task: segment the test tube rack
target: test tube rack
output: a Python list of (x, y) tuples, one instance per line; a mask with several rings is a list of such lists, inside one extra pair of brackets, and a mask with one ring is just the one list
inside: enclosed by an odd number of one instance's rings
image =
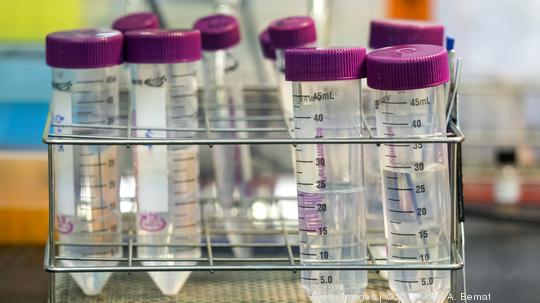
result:
[[(448, 134), (444, 137), (416, 138), (380, 138), (376, 137), (360, 138), (300, 139), (294, 138), (294, 129), (290, 120), (285, 117), (275, 98), (276, 93), (275, 89), (262, 87), (253, 87), (245, 89), (246, 101), (244, 108), (247, 114), (243, 118), (249, 127), (243, 128), (216, 128), (205, 113), (212, 108), (202, 107), (199, 112), (201, 127), (181, 130), (195, 132), (195, 138), (154, 138), (136, 137), (136, 130), (149, 128), (123, 127), (102, 125), (56, 124), (48, 117), (43, 134), (43, 142), (48, 145), (49, 179), (49, 220), (48, 241), (45, 248), (44, 269), (50, 273), (49, 288), (49, 302), (56, 302), (57, 284), (56, 275), (64, 273), (85, 272), (119, 272), (130, 273), (156, 271), (228, 272), (237, 271), (257, 272), (266, 271), (275, 272), (309, 270), (366, 270), (372, 272), (388, 270), (443, 270), (452, 271), (452, 293), (454, 297), (466, 289), (465, 276), (465, 248), (463, 203), (461, 181), (461, 144), (465, 138), (460, 129), (457, 117), (458, 102), (457, 85), (450, 84), (448, 96), (453, 96), (449, 108)], [(200, 247), (204, 253), (200, 258), (180, 259), (160, 259), (140, 258), (136, 256), (137, 243), (134, 231), (129, 231), (123, 243), (62, 243), (55, 238), (55, 208), (54, 175), (63, 172), (55, 172), (53, 168), (53, 154), (55, 145), (116, 145), (128, 147), (135, 145), (203, 145), (212, 146), (221, 144), (230, 145), (240, 144), (257, 145), (338, 144), (412, 144), (416, 143), (448, 143), (450, 159), (449, 167), (452, 196), (452, 229), (451, 262), (444, 264), (423, 264), (419, 263), (395, 264), (388, 264), (385, 259), (372, 257), (369, 252), (374, 247), (385, 243), (369, 243), (368, 248), (368, 263), (363, 265), (300, 265), (298, 244), (291, 240), (297, 233), (297, 221), (284, 218), (277, 218), (260, 220), (252, 219), (254, 226), (268, 226), (263, 228), (227, 230), (227, 234), (233, 233), (257, 236), (258, 240), (251, 243), (232, 244), (222, 241), (225, 231), (222, 218), (202, 215), (203, 239), (201, 243), (183, 244), (184, 247)], [(61, 246), (80, 246), (123, 247), (122, 257), (60, 257), (57, 252)], [(117, 129), (122, 134), (115, 137), (95, 135), (80, 135), (52, 132), (51, 129), (60, 127), (81, 130), (98, 129)], [(248, 247), (261, 250), (270, 250), (270, 254), (255, 254), (251, 257), (241, 258), (235, 257), (229, 252), (232, 247)], [(178, 261), (197, 262), (196, 265), (174, 266), (164, 265), (156, 266), (144, 265), (142, 261)], [(238, 131), (248, 135), (238, 139), (220, 139), (215, 135), (220, 132), (234, 133)], [(266, 196), (252, 199), (272, 204), (283, 199), (296, 199), (296, 197), (282, 197)], [(101, 266), (89, 265), (96, 261), (118, 261), (118, 266)], [(65, 266), (61, 260), (77, 261), (81, 264), (88, 262), (87, 266)], [(202, 197), (201, 204), (212, 202), (216, 197)], [(181, 129), (160, 128), (155, 131), (177, 131)], [(131, 111), (129, 111), (128, 121), (131, 121)]]

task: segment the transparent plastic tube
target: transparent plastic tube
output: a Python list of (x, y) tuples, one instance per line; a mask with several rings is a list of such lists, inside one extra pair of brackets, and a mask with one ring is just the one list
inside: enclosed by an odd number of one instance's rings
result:
[[(389, 263), (396, 264), (418, 263), (433, 264), (446, 264), (450, 262), (451, 203), (450, 199), (447, 144), (418, 144), (383, 144), (380, 148), (380, 157), (387, 245)], [(375, 90), (377, 130), (378, 136), (390, 138), (399, 137), (409, 137), (424, 138), (445, 136), (446, 130), (444, 100), (444, 84), (433, 87), (403, 91), (389, 91)], [(419, 303), (425, 302), (436, 303), (444, 301), (450, 290), (450, 271), (409, 270), (411, 271), (389, 271), (389, 285), (401, 301)]]
[[(326, 144), (304, 144), (296, 146), (296, 160), (300, 237), (300, 255), (302, 264), (326, 264), (341, 265), (362, 264), (366, 263), (366, 248), (363, 193), (362, 146), (357, 144), (340, 145)], [(360, 89), (360, 79), (351, 80), (312, 82), (292, 82), (293, 89), (295, 134), (299, 138), (325, 138), (338, 137), (351, 138), (362, 137)], [(301, 271), (303, 287), (313, 302), (353, 302), (359, 298), (367, 284), (367, 271)]]
[[(156, 29), (160, 27), (158, 16), (151, 12), (136, 12), (119, 17), (112, 23), (111, 27), (125, 34), (126, 32), (140, 30)], [(120, 92), (128, 94), (131, 83), (131, 72), (128, 63), (121, 66), (120, 75)], [(129, 98), (120, 98), (120, 109), (123, 117), (124, 113), (127, 120), (127, 113), (131, 99)]]
[[(56, 145), (53, 153), (56, 214), (56, 228), (60, 242), (67, 244), (79, 244), (122, 243), (121, 215), (119, 209), (119, 183), (118, 146)], [(92, 126), (119, 126), (118, 66), (103, 68), (81, 69), (53, 68), (53, 92), (51, 108), (53, 124), (80, 124)], [(119, 257), (122, 253), (120, 246), (76, 246), (62, 245), (59, 251), (59, 257)], [(112, 273), (71, 273), (71, 275), (86, 295), (96, 295), (100, 293)], [(53, 127), (53, 132), (61, 134), (118, 136), (118, 130), (101, 128), (102, 129), (80, 127), (76, 129), (69, 128)], [(81, 261), (62, 260), (66, 266), (114, 266), (118, 262), (110, 261)]]
[(332, 42), (332, 31), (334, 6), (335, 6), (334, 2), (325, 0), (310, 0), (308, 3), (308, 9), (311, 15), (315, 21), (318, 33), (320, 44), (318, 45), (326, 47), (330, 46)]
[[(121, 208), (120, 206), (121, 211), (133, 213), (136, 209), (135, 196), (134, 176), (133, 157), (133, 152), (130, 147), (121, 145), (117, 147), (119, 151), (118, 157), (118, 161), (120, 168), (120, 197), (119, 197)], [(133, 112), (133, 107), (131, 103), (131, 98), (129, 88), (131, 81), (130, 69), (127, 64), (123, 64), (119, 69), (119, 124), (125, 126), (130, 123), (129, 119), (130, 111)]]
[[(444, 30), (443, 26), (426, 22), (403, 20), (388, 19), (386, 20), (371, 20), (369, 30), (369, 45), (371, 49), (376, 49), (395, 45), (416, 44), (414, 43), (425, 44), (442, 45), (444, 37)], [(384, 228), (381, 181), (379, 163), (379, 148), (375, 145), (364, 145), (365, 159), (365, 171), (366, 193), (367, 216), (368, 240), (370, 244), (370, 253), (376, 258), (386, 259), (387, 253), (385, 246)], [(364, 100), (363, 105), (364, 119), (369, 136), (376, 134), (375, 116), (375, 98), (374, 93), (367, 85), (363, 85), (363, 96)], [(386, 277), (388, 272), (384, 271), (380, 274)]]
[(130, 68), (128, 64), (125, 64), (120, 67), (119, 82), (119, 115), (120, 123), (123, 123), (123, 125), (127, 125), (129, 121), (128, 120), (129, 112), (132, 108), (131, 104), (132, 98), (131, 98), (129, 89), (131, 84), (131, 73)]
[[(122, 208), (125, 212), (126, 209), (135, 210), (135, 203), (134, 199), (135, 193), (135, 189), (133, 185), (133, 153), (131, 149), (126, 147), (121, 147), (119, 157), (122, 169), (121, 183), (120, 188)], [(154, 13), (148, 12), (136, 12), (119, 17), (112, 23), (111, 27), (125, 34), (130, 31), (154, 29), (159, 28), (159, 22), (158, 18)], [(132, 109), (130, 93), (129, 89), (131, 85), (131, 72), (128, 64), (123, 64), (120, 68), (119, 82), (120, 96), (119, 102), (120, 110), (120, 121), (123, 126), (129, 123), (128, 119), (129, 113)]]
[[(291, 95), (292, 90), (292, 82), (285, 80), (285, 55), (286, 49), (276, 49), (276, 59), (274, 62), (278, 84), (278, 89), (280, 106), (284, 116), (288, 124), (294, 123), (293, 112), (293, 95)], [(293, 163), (293, 168), (295, 175), (297, 166), (296, 163), (296, 153), (293, 146), (291, 146), (291, 160)], [(309, 47), (314, 45), (316, 43), (311, 43), (303, 47)], [(297, 130), (290, 126), (294, 133)]]
[[(276, 58), (276, 51), (274, 46), (272, 43), (268, 28), (260, 33), (258, 37), (261, 50), (261, 52), (265, 60), (264, 60), (271, 70), (272, 76), (276, 81), (278, 85), (279, 75), (280, 72), (277, 65)], [(277, 97), (279, 98), (281, 96), (281, 95)]]
[[(363, 146), (364, 156), (364, 174), (365, 190), (366, 218), (367, 238), (370, 248), (370, 253), (377, 259), (386, 259), (387, 254), (384, 227), (382, 192), (379, 161), (379, 146), (372, 144), (367, 144)], [(362, 86), (362, 112), (364, 136), (377, 136), (375, 112), (375, 93), (363, 81)], [(387, 271), (378, 272), (383, 276), (387, 277)]]
[[(281, 103), (281, 107), (288, 122), (293, 119), (293, 96), (291, 95), (292, 89), (292, 82), (285, 80), (285, 53), (287, 49), (276, 49), (276, 57), (275, 64), (277, 76), (278, 84), (278, 91), (280, 96), (279, 100)], [(308, 43), (310, 44), (300, 45), (297, 47), (311, 47), (315, 45), (315, 43)]]
[[(134, 151), (138, 209), (137, 216), (137, 254), (139, 258), (171, 259), (176, 258), (197, 258), (201, 256), (200, 248), (196, 245), (201, 242), (201, 234), (199, 200), (199, 151), (197, 146), (138, 145)], [(132, 64), (133, 89), (132, 94), (135, 109), (135, 123), (136, 127), (189, 129), (198, 128), (196, 72), (196, 62), (172, 64)], [(149, 272), (150, 276), (164, 295), (175, 295), (189, 278), (190, 272)], [(137, 137), (148, 137), (194, 138), (195, 133), (191, 131), (161, 131), (154, 129), (137, 129)], [(144, 265), (194, 265), (196, 262), (144, 261)], [(164, 246), (144, 246), (144, 244), (159, 245)], [(188, 245), (174, 247), (166, 245)]]
[[(211, 127), (222, 128), (247, 128), (247, 122), (241, 118), (246, 116), (241, 82), (238, 72), (238, 62), (231, 49), (226, 50), (208, 51), (203, 52), (203, 59), (205, 83), (203, 94), (203, 102)], [(212, 153), (217, 191), (217, 196), (225, 218), (225, 222), (227, 230), (233, 230), (245, 227), (243, 223), (239, 223), (234, 217), (246, 218), (250, 216), (250, 205), (247, 200), (252, 196), (249, 186), (252, 179), (252, 170), (250, 145), (214, 145), (212, 149)], [(252, 236), (231, 233), (227, 236), (232, 244), (246, 243), (252, 241)], [(243, 132), (215, 132), (214, 135), (222, 139), (246, 138), (247, 134)], [(249, 256), (252, 252), (251, 248), (233, 248), (234, 255), (241, 257)], [(238, 210), (232, 206), (236, 196), (242, 203)]]

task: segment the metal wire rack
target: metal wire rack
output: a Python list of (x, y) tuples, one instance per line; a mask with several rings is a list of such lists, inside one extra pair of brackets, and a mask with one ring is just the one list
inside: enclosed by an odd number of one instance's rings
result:
[[(388, 264), (385, 258), (376, 258), (369, 252), (367, 264), (347, 265), (334, 265), (330, 264), (316, 265), (300, 264), (297, 236), (298, 232), (296, 220), (280, 218), (271, 219), (233, 218), (233, 225), (242, 226), (251, 223), (249, 228), (226, 229), (224, 218), (206, 216), (203, 214), (202, 224), (204, 237), (202, 243), (185, 243), (181, 245), (151, 244), (138, 244), (134, 236), (135, 232), (130, 231), (123, 243), (104, 243), (72, 242), (68, 243), (48, 241), (45, 257), (45, 269), (50, 272), (119, 272), (174, 271), (240, 271), (263, 270), (403, 270), (457, 270), (463, 268), (462, 249), (455, 244), (452, 248), (452, 262), (447, 264)], [(136, 256), (136, 248), (150, 246), (185, 248), (200, 247), (204, 252), (204, 256), (197, 258), (141, 258)], [(79, 246), (122, 247), (124, 252), (122, 257), (73, 257), (59, 256), (55, 253), (61, 246)], [(226, 234), (252, 236), (258, 241), (242, 243), (231, 243), (223, 241)], [(230, 250), (235, 247), (251, 248), (259, 252), (251, 257), (233, 257)], [(118, 265), (110, 266), (83, 265), (95, 261), (115, 261)], [(292, 198), (273, 198), (258, 197), (257, 201), (275, 202), (279, 200)], [(166, 262), (197, 262), (192, 265), (171, 265)], [(369, 243), (368, 252), (372, 251), (375, 246), (385, 246), (385, 243)], [(78, 261), (79, 266), (66, 266), (61, 261)], [(165, 265), (144, 265), (148, 262), (163, 262)], [(214, 199), (203, 199), (202, 203), (209, 203)], [(228, 223), (232, 223), (229, 217)]]
[[(449, 123), (450, 132), (445, 137), (407, 138), (380, 138), (376, 137), (304, 139), (294, 137), (294, 128), (291, 123), (294, 117), (286, 117), (277, 102), (265, 102), (275, 92), (271, 89), (260, 87), (245, 90), (247, 95), (252, 94), (259, 95), (259, 98), (247, 98), (248, 102), (240, 108), (246, 112), (246, 117), (218, 118), (212, 118), (209, 112), (223, 110), (219, 105), (207, 106), (201, 106), (199, 110), (199, 118), (201, 127), (193, 128), (160, 128), (143, 126), (135, 127), (129, 125), (123, 126), (88, 124), (66, 124), (55, 123), (54, 118), (50, 114), (47, 118), (42, 138), (44, 143), (51, 145), (59, 144), (80, 145), (203, 145), (270, 144), (395, 144), (418, 143), (449, 143), (454, 144), (463, 142), (465, 136), (454, 122)], [(224, 120), (246, 121), (247, 127), (228, 128), (219, 126), (217, 122)], [(140, 130), (150, 130), (156, 132), (167, 132), (167, 137), (158, 137), (148, 138), (136, 134)], [(219, 138), (218, 133), (241, 133), (242, 136), (231, 138)], [(100, 135), (98, 130), (116, 130), (117, 136)], [(132, 120), (131, 111), (128, 111), (128, 121)], [(96, 134), (82, 134), (93, 130)]]
[[(294, 117), (285, 117), (277, 102), (267, 102), (275, 92), (265, 88), (254, 88), (245, 90), (247, 102), (244, 107), (247, 128), (221, 128), (207, 113), (218, 108), (201, 107), (198, 113), (201, 127), (189, 129), (155, 128), (103, 125), (57, 124), (49, 114), (43, 134), (43, 142), (48, 145), (49, 174), (49, 236), (44, 259), (44, 269), (50, 273), (50, 301), (54, 302), (55, 273), (90, 272), (137, 272), (160, 271), (287, 271), (310, 270), (448, 270), (454, 272), (464, 268), (464, 235), (462, 197), (460, 187), (460, 145), (465, 138), (454, 119), (448, 123), (449, 133), (443, 137), (411, 138), (347, 138), (295, 139), (291, 121)], [(376, 246), (384, 246), (384, 243), (369, 243), (368, 261), (364, 264), (331, 264), (309, 265), (300, 263), (298, 244), (294, 237), (298, 234), (297, 221), (281, 217), (261, 220), (250, 218), (238, 218), (234, 220), (247, 220), (252, 223), (249, 228), (235, 229), (223, 228), (224, 218), (202, 215), (203, 242), (169, 246), (200, 247), (204, 254), (199, 258), (142, 258), (137, 256), (137, 247), (148, 246), (137, 243), (134, 231), (129, 232), (122, 243), (62, 243), (55, 239), (55, 203), (53, 157), (54, 145), (171, 145), (268, 144), (411, 144), (415, 143), (445, 143), (449, 145), (452, 198), (452, 239), (450, 263), (423, 263), (389, 264), (385, 258), (375, 258), (371, 252)], [(85, 246), (122, 247), (123, 253), (120, 257), (70, 257), (58, 255), (58, 249), (64, 246)], [(229, 243), (223, 240), (226, 233), (233, 234), (253, 235), (257, 240), (251, 243)], [(257, 253), (251, 257), (243, 258), (234, 257), (230, 251), (235, 247), (253, 248)], [(167, 132), (167, 138), (148, 138), (136, 135), (140, 129)], [(297, 198), (275, 197), (256, 197), (267, 203), (276, 203), (280, 200)], [(240, 138), (222, 139), (217, 133), (243, 133)], [(117, 130), (117, 136), (100, 135), (99, 130)], [(216, 198), (206, 197), (200, 203), (209, 203)], [(116, 265), (94, 265), (99, 261)], [(75, 266), (61, 261), (78, 261)], [(186, 133), (196, 135), (187, 139)], [(97, 134), (89, 135), (89, 129)], [(128, 120), (132, 121), (130, 110)], [(144, 262), (153, 261), (153, 265)], [(455, 274), (453, 281), (458, 280)]]

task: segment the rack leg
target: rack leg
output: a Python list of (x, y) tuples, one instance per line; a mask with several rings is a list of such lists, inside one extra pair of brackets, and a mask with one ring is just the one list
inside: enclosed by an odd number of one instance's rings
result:
[(54, 159), (53, 155), (54, 149), (54, 145), (48, 144), (48, 173), (49, 199), (49, 209), (48, 226), (49, 258), (49, 266), (55, 266), (55, 232), (55, 192), (54, 185), (55, 187), (54, 178), (55, 178), (54, 171)]
[(56, 284), (55, 277), (56, 273), (52, 272), (50, 272), (49, 275), (49, 303), (55, 303), (56, 301)]
[[(49, 197), (48, 238), (48, 243), (47, 247), (49, 260), (48, 259), (49, 266), (54, 267), (55, 265), (55, 238), (54, 240), (55, 216), (54, 182), (53, 153), (54, 145), (48, 144), (48, 159)], [(56, 277), (54, 272), (49, 272), (49, 303), (56, 303)]]
[(461, 240), (461, 246), (462, 254), (463, 268), (461, 269), (462, 277), (462, 284), (463, 282), (462, 289), (463, 294), (464, 292), (465, 298), (464, 303), (468, 302), (466, 298), (467, 292), (466, 268), (465, 244), (465, 237), (464, 222), (460, 222)]

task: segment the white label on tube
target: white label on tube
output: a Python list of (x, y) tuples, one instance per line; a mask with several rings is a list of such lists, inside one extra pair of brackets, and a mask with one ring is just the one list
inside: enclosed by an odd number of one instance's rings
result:
[[(144, 212), (168, 212), (168, 179), (167, 146), (159, 145), (146, 146), (138, 145), (136, 157), (137, 179), (137, 196), (139, 211)], [(166, 115), (166, 88), (162, 87), (156, 88), (148, 87), (144, 85), (134, 85), (134, 91), (136, 110), (136, 122), (138, 127), (144, 127), (146, 126), (155, 128), (166, 127), (167, 116)], [(138, 137), (166, 137), (166, 133), (148, 130), (137, 130)]]
[[(73, 151), (73, 146), (69, 145), (54, 145), (54, 151), (56, 155), (54, 159), (55, 183), (57, 210), (59, 214), (63, 215), (72, 216), (76, 215), (75, 204), (74, 164)], [(72, 118), (71, 93), (67, 91), (68, 92), (53, 90), (52, 116), (52, 123), (59, 124), (72, 124)], [(53, 127), (55, 133), (64, 133), (72, 131), (68, 128)]]

